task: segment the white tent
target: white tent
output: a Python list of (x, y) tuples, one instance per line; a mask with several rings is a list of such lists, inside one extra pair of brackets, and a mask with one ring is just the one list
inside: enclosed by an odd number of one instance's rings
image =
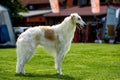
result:
[[(1, 28), (0, 35), (0, 39), (1, 43), (0, 41), (0, 46), (15, 46), (15, 37), (11, 23), (9, 13), (8, 15), (8, 10), (4, 7), (0, 5), (0, 30)], [(3, 26), (4, 28), (5, 29), (2, 28)], [(5, 38), (4, 39), (4, 37), (5, 37)]]

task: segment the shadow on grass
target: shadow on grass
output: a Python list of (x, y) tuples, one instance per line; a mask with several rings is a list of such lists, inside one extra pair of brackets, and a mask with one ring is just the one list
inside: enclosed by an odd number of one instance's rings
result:
[(64, 75), (54, 74), (45, 74), (39, 75), (41, 74), (35, 74), (27, 73), (26, 75), (20, 74), (15, 74), (15, 76), (19, 76), (28, 77), (35, 77), (48, 78), (54, 78), (58, 79), (71, 80), (75, 80), (75, 78), (68, 75)]

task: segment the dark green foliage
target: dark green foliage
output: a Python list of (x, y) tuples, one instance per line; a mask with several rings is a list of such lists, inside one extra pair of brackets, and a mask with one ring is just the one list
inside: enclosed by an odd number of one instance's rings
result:
[(14, 18), (19, 17), (23, 17), (21, 16), (17, 13), (22, 12), (26, 12), (27, 10), (27, 8), (23, 7), (19, 0), (0, 0), (0, 4), (6, 7), (6, 9), (7, 7), (9, 11), (11, 16)]

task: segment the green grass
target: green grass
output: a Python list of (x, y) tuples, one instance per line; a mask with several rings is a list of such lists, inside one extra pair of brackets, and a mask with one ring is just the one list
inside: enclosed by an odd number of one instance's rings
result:
[(118, 44), (85, 44), (82, 43), (78, 44), (72, 44), (71, 47), (70, 51), (68, 53), (65, 57), (63, 62), (63, 66), (62, 67), (64, 75), (61, 76), (57, 74), (57, 72), (54, 68), (54, 60), (52, 56), (46, 52), (43, 48), (39, 47), (35, 50), (35, 53), (31, 60), (25, 65), (25, 69), (27, 74), (25, 76), (21, 75), (16, 75), (15, 73), (16, 57), (16, 53), (15, 48), (0, 49), (0, 80), (120, 80), (120, 45)]

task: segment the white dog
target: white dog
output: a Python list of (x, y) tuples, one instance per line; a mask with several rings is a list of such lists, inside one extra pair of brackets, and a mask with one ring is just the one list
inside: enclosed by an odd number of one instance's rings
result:
[(57, 25), (51, 26), (53, 27), (47, 26), (41, 26), (30, 28), (24, 32), (18, 37), (16, 45), (17, 45), (17, 58), (16, 73), (18, 74), (20, 73), (25, 74), (24, 67), (25, 63), (30, 59), (33, 54), (35, 49), (39, 44), (45, 48), (47, 50), (52, 53), (55, 59), (55, 67), (60, 75), (62, 75), (62, 72), (61, 67), (63, 58), (65, 54), (66, 54), (70, 47), (71, 43), (72, 39), (73, 41), (74, 33), (76, 28), (76, 24), (80, 28), (85, 25), (85, 23), (77, 13), (74, 13), (69, 16), (65, 18), (63, 22)]

